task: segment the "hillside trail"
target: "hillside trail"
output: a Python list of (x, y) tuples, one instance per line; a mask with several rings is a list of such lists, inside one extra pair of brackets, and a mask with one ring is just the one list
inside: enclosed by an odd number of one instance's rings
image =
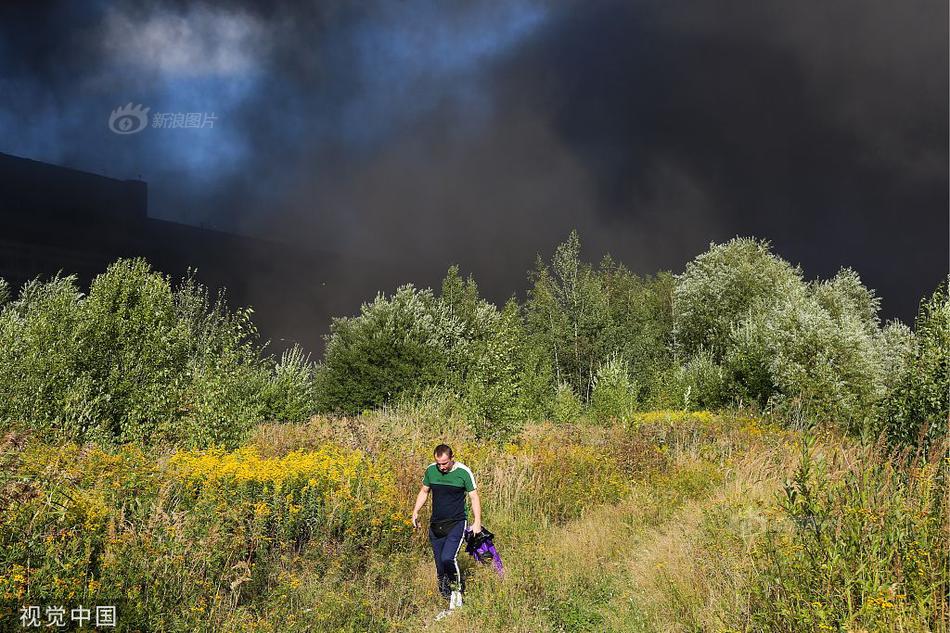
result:
[(436, 610), (409, 623), (409, 630), (494, 631), (516, 633), (537, 633), (543, 631), (609, 631), (626, 632), (725, 630), (744, 609), (743, 573), (751, 563), (749, 549), (775, 513), (774, 502), (786, 474), (793, 469), (797, 453), (790, 442), (753, 445), (747, 452), (717, 464), (693, 457), (682, 460), (667, 473), (634, 483), (630, 492), (621, 502), (592, 508), (577, 520), (540, 530), (534, 537), (500, 549), (508, 572), (501, 581), (488, 569), (477, 569), (469, 582), (465, 606), (445, 620), (434, 621)]

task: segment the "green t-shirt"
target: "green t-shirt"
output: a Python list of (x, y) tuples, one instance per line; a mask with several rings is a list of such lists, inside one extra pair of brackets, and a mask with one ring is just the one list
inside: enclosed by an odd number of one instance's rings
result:
[(474, 476), (470, 469), (460, 462), (456, 462), (451, 470), (443, 474), (438, 468), (437, 464), (433, 462), (426, 469), (423, 479), (423, 484), (431, 488), (432, 496), (432, 515), (430, 520), (434, 523), (452, 520), (462, 520), (466, 518), (466, 510), (465, 497), (466, 493), (476, 490), (476, 485)]

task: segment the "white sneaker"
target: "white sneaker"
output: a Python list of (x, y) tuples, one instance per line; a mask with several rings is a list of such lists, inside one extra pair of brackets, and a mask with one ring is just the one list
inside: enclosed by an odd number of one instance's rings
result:
[(450, 610), (455, 609), (462, 606), (462, 596), (461, 592), (457, 591), (453, 591), (450, 598)]
[(443, 610), (435, 616), (435, 620), (438, 621), (443, 619), (452, 613), (451, 612), (450, 610)]

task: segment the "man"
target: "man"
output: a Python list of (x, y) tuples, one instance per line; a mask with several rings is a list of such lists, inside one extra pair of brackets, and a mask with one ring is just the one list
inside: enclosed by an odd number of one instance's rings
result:
[[(450, 599), (449, 610), (461, 606), (464, 582), (458, 567), (457, 557), (467, 525), (465, 497), (466, 491), (470, 498), (473, 517), (472, 531), (475, 535), (481, 532), (481, 513), (480, 502), (473, 473), (467, 466), (453, 459), (453, 450), (447, 445), (441, 444), (434, 449), (435, 461), (426, 468), (421, 489), (418, 493), (412, 517), (414, 527), (419, 527), (418, 515), (431, 490), (433, 498), (429, 532), (436, 567), (439, 591), (446, 598)], [(443, 611), (439, 619), (449, 612)]]

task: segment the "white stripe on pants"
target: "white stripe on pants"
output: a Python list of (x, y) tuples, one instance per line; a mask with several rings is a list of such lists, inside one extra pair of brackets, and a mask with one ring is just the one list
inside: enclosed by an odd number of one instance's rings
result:
[(462, 579), (460, 571), (457, 560), (458, 552), (460, 551), (461, 545), (464, 541), (464, 537), (467, 526), (467, 519), (463, 520), (463, 524), (462, 537), (459, 541), (459, 545), (453, 558), (453, 562), (455, 566), (456, 572), (456, 582), (458, 585), (460, 592), (462, 585)]

